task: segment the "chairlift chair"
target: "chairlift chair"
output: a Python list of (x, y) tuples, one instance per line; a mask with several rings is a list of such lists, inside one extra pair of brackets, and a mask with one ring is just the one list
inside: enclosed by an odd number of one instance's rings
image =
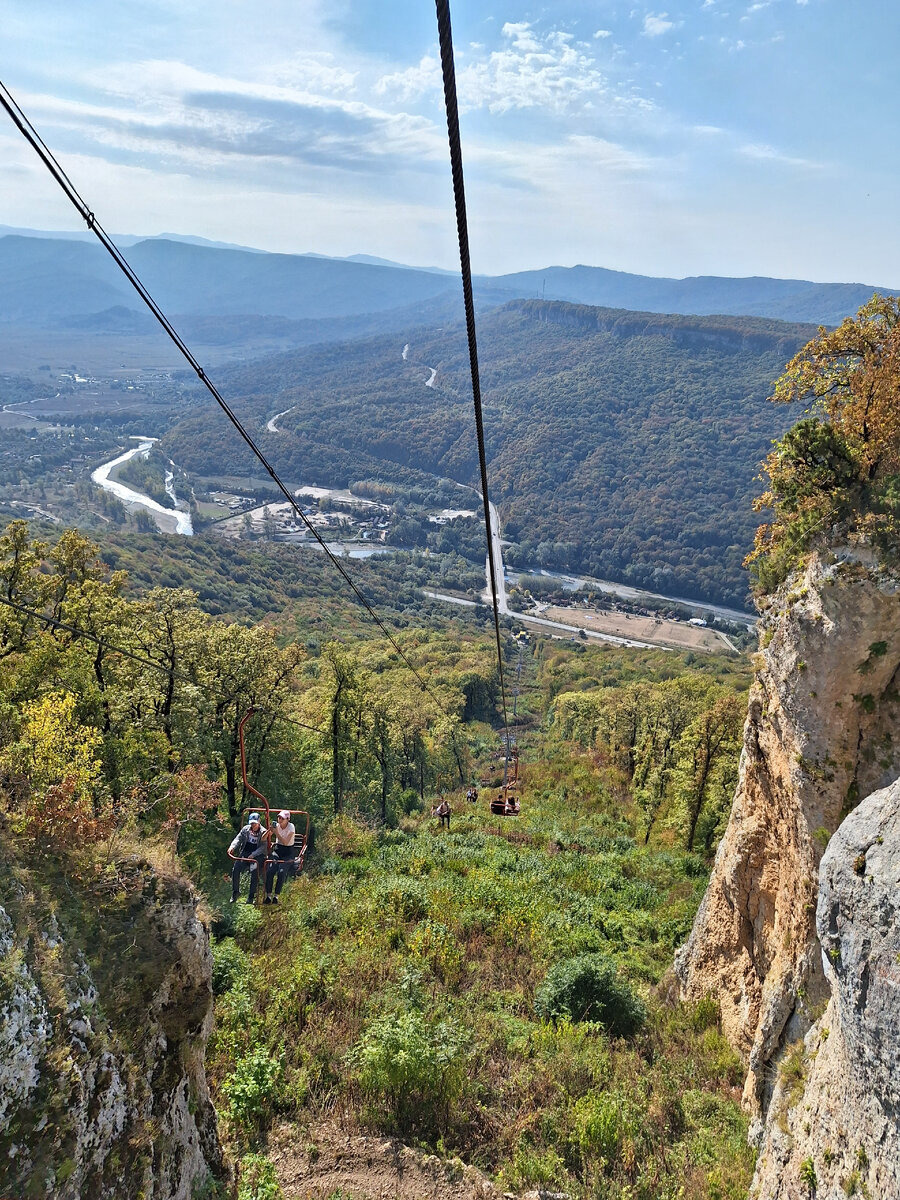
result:
[[(296, 809), (274, 808), (265, 796), (250, 783), (247, 777), (247, 765), (244, 732), (245, 726), (256, 710), (252, 707), (242, 716), (238, 729), (243, 787), (259, 802), (255, 806), (244, 808), (241, 813), (241, 825), (246, 824), (251, 812), (265, 813), (264, 827), (267, 853), (262, 865), (259, 891), (265, 894), (266, 875), (269, 868), (284, 865), (289, 867), (289, 877), (299, 874), (304, 865), (309, 842), (310, 818), (308, 811)], [(286, 810), (295, 826), (294, 860), (283, 860), (272, 857), (273, 815)], [(229, 849), (228, 856), (231, 860), (252, 863), (254, 859), (236, 856)]]

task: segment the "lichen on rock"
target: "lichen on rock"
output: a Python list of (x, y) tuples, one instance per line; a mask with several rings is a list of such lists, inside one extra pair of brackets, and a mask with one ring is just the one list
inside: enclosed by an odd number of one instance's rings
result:
[(135, 859), (113, 864), (97, 879), (65, 878), (47, 862), (38, 873), (21, 864), (11, 869), (0, 899), (0, 1049), (0, 1194), (52, 1196), (60, 1200), (131, 1200), (184, 1200), (223, 1168), (214, 1114), (207, 1091), (203, 1060), (212, 1018), (211, 962), (207, 933), (196, 914), (195, 895), (184, 881)]

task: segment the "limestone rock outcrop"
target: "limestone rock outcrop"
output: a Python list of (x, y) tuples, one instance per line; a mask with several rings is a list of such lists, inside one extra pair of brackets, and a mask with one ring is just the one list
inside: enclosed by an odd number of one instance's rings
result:
[(818, 1200), (840, 1200), (849, 1195), (900, 1198), (900, 786), (899, 782), (868, 797), (844, 822), (831, 840), (821, 862), (817, 926), (831, 998), (824, 1014), (786, 1058), (771, 1104), (751, 1195), (759, 1200), (783, 1200), (814, 1193)]
[(677, 953), (676, 970), (684, 996), (695, 999), (712, 992), (720, 1001), (724, 1033), (746, 1060), (748, 1071), (744, 1096), (760, 1132), (777, 1076), (776, 1065), (786, 1046), (805, 1036), (830, 996), (815, 924), (820, 859), (829, 839), (860, 799), (900, 778), (900, 579), (879, 569), (865, 551), (848, 549), (827, 559), (815, 555), (773, 598), (762, 619), (761, 649), (746, 721), (738, 787), (729, 823), (717, 854), (711, 880), (687, 944)]
[(58, 1200), (187, 1200), (222, 1172), (222, 1159), (204, 1069), (205, 1046), (212, 1022), (211, 958), (207, 932), (196, 913), (195, 897), (183, 879), (159, 873), (140, 860), (109, 864), (105, 872), (88, 880), (64, 877), (52, 857), (34, 870), (8, 864), (0, 896), (0, 1195), (51, 1196)]

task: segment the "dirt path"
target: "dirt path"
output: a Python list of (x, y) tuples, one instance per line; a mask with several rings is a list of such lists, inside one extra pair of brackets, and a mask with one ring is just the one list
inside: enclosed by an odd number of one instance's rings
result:
[[(502, 1200), (503, 1196), (482, 1173), (456, 1159), (445, 1160), (413, 1150), (395, 1139), (366, 1135), (353, 1130), (344, 1130), (334, 1121), (306, 1130), (285, 1124), (274, 1130), (269, 1139), (268, 1156), (274, 1165), (286, 1200), (324, 1200), (339, 1193), (342, 1200)], [(522, 1200), (537, 1200), (537, 1192)]]

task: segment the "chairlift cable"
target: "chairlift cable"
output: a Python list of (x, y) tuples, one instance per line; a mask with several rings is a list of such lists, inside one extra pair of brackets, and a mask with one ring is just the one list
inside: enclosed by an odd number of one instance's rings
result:
[(470, 365), (488, 555), (489, 571), (505, 737), (505, 755), (504, 778), (508, 769), (510, 739), (500, 626), (497, 574), (494, 552), (489, 500), (483, 418), (476, 335), (472, 280), (454, 62), (449, 0), (435, 0), (440, 47), (446, 115), (451, 163)]
[(0, 103), (24, 137), (33, 148), (88, 227), (111, 257), (178, 350), (194, 371), (295, 512), (325, 552), (357, 599), (400, 657), (419, 684), (422, 691), (427, 693), (444, 716), (450, 715), (439, 697), (410, 660), (400, 644), (304, 512), (297, 501), (224, 398), (122, 253), (112, 240), (4, 84), (0, 80)]
[[(193, 687), (209, 698), (224, 699), (222, 695), (213, 692), (182, 672), (178, 671), (152, 659), (115, 644), (73, 624), (41, 613), (6, 597), (0, 596), (0, 604), (56, 628), (93, 642), (99, 646), (164, 674), (168, 677)], [(324, 737), (329, 735), (327, 731), (289, 716), (277, 710), (268, 709), (260, 705), (253, 705), (255, 711), (264, 712), (288, 723), (319, 734)]]

